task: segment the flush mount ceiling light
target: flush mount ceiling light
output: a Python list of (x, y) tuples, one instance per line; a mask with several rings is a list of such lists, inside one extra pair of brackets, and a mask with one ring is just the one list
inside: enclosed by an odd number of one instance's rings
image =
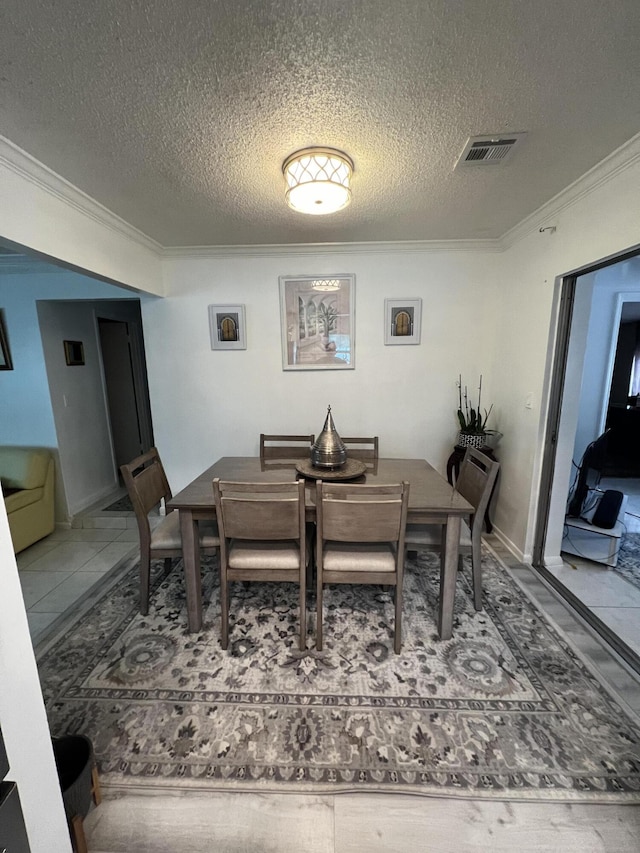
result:
[(343, 152), (329, 148), (307, 148), (294, 153), (286, 159), (283, 165), (283, 173), (287, 184), (286, 199), (289, 206), (295, 211), (313, 215), (323, 215), (335, 212), (347, 206), (351, 199), (350, 181), (354, 166), (352, 160)]
[(318, 291), (331, 292), (339, 290), (341, 286), (340, 280), (336, 279), (322, 279), (318, 280), (314, 280), (312, 284), (312, 288)]

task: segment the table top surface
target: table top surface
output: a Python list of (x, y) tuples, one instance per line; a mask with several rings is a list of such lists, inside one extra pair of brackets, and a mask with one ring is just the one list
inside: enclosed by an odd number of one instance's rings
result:
[[(473, 508), (425, 459), (392, 459), (382, 458), (369, 464), (364, 475), (350, 482), (355, 483), (394, 483), (404, 481), (410, 482), (409, 513), (429, 513), (466, 516), (473, 512)], [(208, 510), (214, 509), (212, 480), (216, 477), (225, 480), (244, 482), (289, 481), (297, 479), (296, 464), (299, 460), (262, 460), (258, 457), (222, 457), (172, 498), (167, 504), (169, 509)], [(315, 481), (307, 479), (306, 492), (307, 509), (315, 508)]]

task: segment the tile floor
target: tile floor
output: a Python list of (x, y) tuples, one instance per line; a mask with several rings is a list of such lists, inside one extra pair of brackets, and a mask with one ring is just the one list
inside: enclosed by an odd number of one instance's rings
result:
[(72, 529), (60, 529), (17, 555), (17, 562), (32, 640), (36, 642), (47, 632), (61, 615), (70, 608), (102, 577), (138, 548), (138, 531), (133, 513), (107, 513), (95, 510), (76, 518)]
[[(551, 567), (549, 571), (583, 602), (633, 650), (640, 655), (640, 590), (613, 569), (604, 564), (571, 554), (563, 554), (563, 567)], [(640, 480), (629, 478), (602, 478), (600, 489), (613, 489), (621, 491), (628, 496), (626, 508), (625, 525), (628, 532), (640, 532)]]
[[(479, 851), (532, 853), (561, 850), (565, 853), (632, 853), (640, 851), (640, 806), (523, 803), (431, 798), (391, 794), (292, 795), (233, 793), (157, 793), (141, 791), (133, 795), (105, 789), (103, 803), (84, 820), (90, 853), (189, 853), (269, 851), (304, 853), (366, 853), (429, 851), (436, 853)], [(18, 561), (34, 643), (52, 629), (66, 608), (73, 607), (89, 588), (123, 559), (130, 559), (137, 549), (137, 533), (133, 514), (88, 513), (71, 529), (56, 533), (21, 554)], [(640, 681), (528, 566), (519, 565), (494, 537), (488, 538), (492, 547), (510, 567), (521, 584), (560, 627), (606, 681), (640, 722)]]

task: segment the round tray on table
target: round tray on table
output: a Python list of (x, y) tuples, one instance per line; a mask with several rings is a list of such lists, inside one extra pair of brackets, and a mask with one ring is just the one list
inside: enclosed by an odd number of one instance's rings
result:
[(311, 479), (332, 480), (347, 480), (354, 479), (365, 473), (366, 469), (366, 463), (361, 460), (355, 459), (347, 459), (343, 466), (337, 469), (326, 469), (314, 467), (309, 460), (302, 460), (296, 463), (296, 470), (304, 476)]

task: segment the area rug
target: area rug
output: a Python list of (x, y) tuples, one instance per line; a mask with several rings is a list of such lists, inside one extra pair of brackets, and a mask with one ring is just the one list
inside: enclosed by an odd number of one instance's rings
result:
[(311, 593), (309, 649), (298, 651), (296, 589), (291, 585), (235, 583), (232, 588), (230, 648), (224, 653), (219, 646), (219, 594), (217, 564), (209, 560), (203, 570), (205, 618), (202, 632), (188, 635), (181, 562), (168, 574), (156, 563), (149, 616), (139, 616), (137, 568), (114, 578), (59, 639), (53, 639), (37, 658), (52, 734), (83, 733), (93, 741), (103, 785), (124, 788), (317, 792), (376, 791), (459, 797), (592, 802), (640, 802), (640, 730), (555, 627), (543, 615), (494, 556), (484, 552), (485, 611), (473, 611), (468, 567), (459, 573), (453, 639), (440, 642), (435, 625), (438, 585), (438, 557), (429, 554), (407, 564), (402, 654), (392, 654), (393, 602), (381, 587), (329, 587), (325, 600), (325, 651), (312, 648), (315, 611)]
[(635, 586), (640, 589), (640, 533), (634, 532), (627, 532), (623, 535), (621, 544), (618, 554), (617, 565), (612, 568)]
[(128, 495), (126, 495), (121, 498), (107, 506), (103, 508), (103, 511), (124, 512), (133, 512), (133, 508), (132, 504)]

